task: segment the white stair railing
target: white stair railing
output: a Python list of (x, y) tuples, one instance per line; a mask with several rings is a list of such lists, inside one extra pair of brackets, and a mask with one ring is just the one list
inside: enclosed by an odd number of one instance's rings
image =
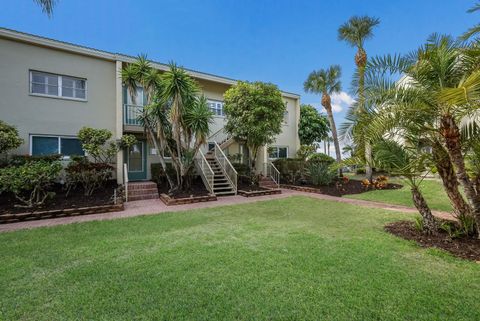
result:
[(214, 173), (205, 157), (205, 156), (201, 150), (199, 150), (197, 156), (195, 160), (195, 163), (197, 171), (201, 177), (205, 185), (211, 194), (214, 194), (214, 189), (213, 191), (214, 183)]
[(129, 183), (128, 174), (128, 167), (126, 163), (124, 163), (123, 170), (123, 181), (125, 193), (125, 201), (128, 202), (128, 181)]
[(237, 192), (237, 178), (238, 174), (237, 172), (224, 153), (220, 147), (217, 142), (215, 142), (214, 153), (214, 155), (220, 166), (223, 172), (229, 181), (233, 190), (236, 196)]
[(280, 189), (280, 173), (279, 171), (272, 162), (267, 162), (269, 163), (264, 163), (265, 169), (265, 173), (266, 177), (270, 177), (276, 184), (278, 189), (279, 187)]

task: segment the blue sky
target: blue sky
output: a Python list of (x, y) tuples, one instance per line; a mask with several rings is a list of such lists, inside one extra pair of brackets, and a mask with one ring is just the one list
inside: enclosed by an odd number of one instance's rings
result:
[(474, 4), (474, 0), (397, 0), (393, 1), (367, 0), (335, 0), (299, 1), (241, 0), (195, 1), (161, 0), (157, 1), (87, 0), (80, 1), (58, 0), (53, 17), (49, 19), (32, 0), (4, 1), (0, 15), (0, 26), (109, 51), (135, 55), (146, 53), (149, 58), (164, 62), (172, 60), (188, 68), (243, 80), (260, 80), (275, 83), (283, 90), (301, 94), (303, 103), (311, 103), (320, 106), (319, 97), (303, 93), (303, 82), (311, 70), (327, 67), (332, 64), (340, 64), (343, 70), (342, 81), (345, 93), (334, 99), (337, 123), (342, 122), (345, 111), (351, 99), (348, 93), (354, 66), (353, 58), (355, 51), (346, 44), (337, 40), (337, 27), (353, 15), (371, 15), (381, 19), (381, 24), (375, 29), (375, 37), (366, 43), (366, 49), (370, 56), (388, 53), (406, 53), (417, 47), (433, 32), (448, 33), (457, 36), (480, 20), (479, 14), (467, 14), (466, 10)]

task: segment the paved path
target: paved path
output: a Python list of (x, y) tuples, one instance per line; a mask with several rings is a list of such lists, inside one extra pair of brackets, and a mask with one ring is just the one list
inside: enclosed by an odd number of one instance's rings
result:
[[(241, 204), (283, 198), (300, 195), (325, 200), (351, 204), (366, 207), (380, 208), (381, 209), (407, 213), (414, 213), (418, 211), (414, 208), (369, 201), (360, 200), (337, 197), (320, 194), (309, 193), (285, 189), (282, 189), (282, 194), (264, 196), (247, 198), (239, 195), (233, 196), (219, 197), (217, 201), (173, 206), (166, 206), (160, 199), (136, 201), (125, 203), (125, 210), (120, 212), (115, 212), (77, 216), (65, 217), (5, 224), (0, 224), (0, 232), (10, 231), (40, 227), (61, 225), (73, 223), (93, 221), (108, 220), (145, 215), (150, 215), (168, 212), (174, 212), (194, 209), (207, 208), (229, 205)], [(454, 219), (450, 213), (444, 212), (434, 211), (433, 214), (438, 217), (446, 219)]]

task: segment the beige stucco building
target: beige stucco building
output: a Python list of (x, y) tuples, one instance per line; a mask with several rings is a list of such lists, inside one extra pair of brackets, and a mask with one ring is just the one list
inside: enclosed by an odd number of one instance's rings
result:
[[(121, 182), (123, 175), (121, 164), (127, 163), (130, 180), (142, 180), (150, 178), (150, 164), (158, 161), (155, 149), (143, 139), (143, 129), (133, 115), (142, 107), (142, 101), (137, 99), (134, 104), (124, 90), (118, 72), (127, 63), (135, 61), (134, 57), (102, 51), (7, 29), (0, 28), (0, 119), (17, 127), (25, 143), (13, 153), (34, 155), (38, 154), (59, 153), (68, 158), (69, 154), (79, 153), (80, 146), (76, 136), (81, 127), (106, 128), (114, 133), (114, 138), (119, 138), (125, 133), (135, 133), (139, 139), (139, 144), (127, 153), (120, 153), (117, 157), (117, 180)], [(299, 95), (281, 92), (287, 108), (282, 132), (270, 147), (270, 155), (266, 146), (259, 151), (257, 169), (273, 158), (282, 157), (293, 157), (299, 147), (298, 128), (300, 99)], [(186, 71), (199, 82), (215, 116), (215, 121), (211, 128), (210, 142), (215, 141), (219, 143), (227, 139), (222, 129), (226, 121), (223, 115), (223, 94), (236, 80), (191, 70)], [(244, 154), (244, 148), (234, 140), (224, 146), (225, 155)], [(167, 65), (152, 61), (152, 66), (160, 70), (167, 70)]]

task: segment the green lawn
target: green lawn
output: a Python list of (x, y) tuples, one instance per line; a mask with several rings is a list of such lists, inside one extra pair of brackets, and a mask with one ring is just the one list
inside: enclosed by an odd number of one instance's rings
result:
[(424, 249), (384, 232), (383, 227), (386, 222), (413, 217), (409, 215), (301, 197), (292, 198), (234, 206), (99, 222), (92, 222), (0, 234), (0, 320), (288, 320), (480, 320), (480, 264), (457, 259), (439, 250)]
[[(344, 196), (350, 198), (381, 202), (414, 207), (410, 190), (410, 187), (403, 180), (396, 178), (388, 180), (392, 183), (396, 183), (404, 185), (403, 188), (395, 190), (377, 190), (355, 195), (350, 195)], [(449, 199), (444, 190), (441, 181), (432, 179), (422, 181), (421, 189), (431, 209), (443, 211), (452, 211), (452, 207), (450, 203)]]

